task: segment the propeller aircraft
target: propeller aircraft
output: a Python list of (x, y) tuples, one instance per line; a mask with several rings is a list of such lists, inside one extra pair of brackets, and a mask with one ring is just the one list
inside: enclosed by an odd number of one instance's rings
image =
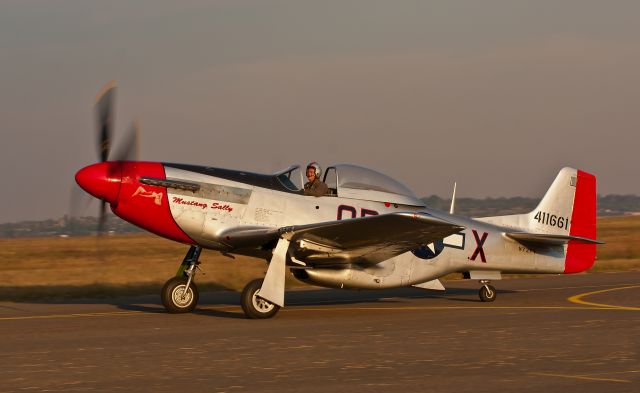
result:
[(166, 282), (161, 292), (162, 304), (170, 313), (186, 313), (195, 309), (199, 295), (195, 280), (200, 255), (203, 249), (262, 258), (269, 262), (265, 277), (248, 283), (242, 292), (241, 306), (248, 318), (272, 318), (285, 304), (285, 277), (288, 271), (298, 280), (317, 286), (348, 289), (377, 289), (413, 286), (426, 289), (445, 290), (438, 278), (457, 272), (480, 283), (479, 298), (486, 302), (495, 301), (497, 292), (490, 283), (506, 273), (568, 274), (581, 272), (593, 267), (596, 251), (596, 192), (596, 177), (586, 172), (568, 167), (561, 170), (536, 208), (530, 213), (495, 217), (471, 218), (454, 215), (455, 191), (450, 212), (429, 208), (408, 188), (394, 179), (372, 169), (350, 164), (330, 165), (322, 175), (329, 191), (323, 196), (308, 196), (303, 193), (303, 173), (297, 165), (273, 174), (263, 174), (215, 167), (130, 160), (131, 152), (137, 149), (135, 139), (131, 139), (119, 155), (109, 158), (113, 122), (112, 107), (115, 84), (103, 88), (96, 105), (100, 162), (79, 170), (74, 178), (83, 190), (102, 201), (100, 224), (104, 222), (106, 204), (119, 217), (152, 233), (185, 244), (189, 248), (175, 275)]

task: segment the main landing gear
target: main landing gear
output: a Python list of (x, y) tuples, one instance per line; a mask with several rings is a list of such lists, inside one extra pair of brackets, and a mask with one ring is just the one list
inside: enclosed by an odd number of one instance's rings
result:
[(265, 319), (270, 318), (276, 315), (280, 308), (281, 307), (268, 301), (260, 297), (259, 293), (264, 281), (263, 279), (256, 279), (247, 284), (243, 290), (241, 296), (241, 305), (244, 312), (250, 319)]
[(178, 270), (176, 276), (168, 280), (163, 287), (161, 294), (162, 302), (166, 310), (170, 313), (187, 313), (194, 310), (199, 300), (199, 292), (194, 280), (199, 263), (198, 259), (202, 250), (200, 246), (191, 246)]
[[(194, 280), (199, 263), (199, 257), (203, 248), (197, 246), (191, 246), (184, 258), (175, 277), (168, 280), (163, 287), (161, 294), (162, 302), (168, 313), (187, 313), (193, 311), (198, 303), (199, 297), (198, 289)], [(264, 280), (262, 279), (256, 279), (247, 284), (242, 292), (241, 299), (241, 305), (244, 312), (248, 318), (255, 319), (264, 319), (273, 317), (278, 313), (280, 306), (259, 296)], [(280, 289), (284, 292), (284, 274), (282, 274), (282, 281)], [(284, 258), (282, 266), (284, 269)]]
[(496, 298), (497, 294), (496, 290), (493, 286), (489, 285), (490, 281), (488, 280), (481, 280), (480, 282), (483, 286), (480, 288), (479, 293), (479, 297), (482, 302), (493, 302)]

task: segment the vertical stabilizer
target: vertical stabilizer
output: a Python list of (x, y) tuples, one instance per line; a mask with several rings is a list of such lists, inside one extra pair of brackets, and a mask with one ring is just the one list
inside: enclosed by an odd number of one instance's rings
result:
[(574, 203), (578, 180), (578, 170), (571, 168), (563, 168), (558, 174), (556, 178), (536, 208), (532, 212), (528, 214), (529, 221), (526, 229), (531, 232), (540, 233), (565, 235), (569, 234), (574, 207)]
[[(570, 168), (563, 168), (558, 175), (536, 209), (529, 214), (529, 225), (527, 229), (530, 232), (573, 236), (596, 240), (596, 180), (595, 176), (586, 172)], [(596, 254), (596, 244), (589, 244), (570, 240), (566, 248), (564, 273), (577, 273), (587, 270), (593, 266)]]
[[(538, 205), (532, 212), (525, 214), (491, 217), (482, 218), (479, 220), (513, 229), (537, 234), (564, 235), (579, 237), (596, 240), (596, 176), (583, 171), (567, 167), (562, 169)], [(596, 245), (578, 242), (571, 239), (566, 246), (565, 273), (575, 273), (584, 271), (592, 267), (595, 260), (596, 250)]]

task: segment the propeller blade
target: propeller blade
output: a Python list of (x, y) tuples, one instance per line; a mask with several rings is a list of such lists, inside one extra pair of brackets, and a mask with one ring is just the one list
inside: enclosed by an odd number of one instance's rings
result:
[(131, 125), (127, 132), (127, 133), (115, 152), (112, 156), (111, 160), (118, 161), (136, 161), (139, 159), (140, 129), (138, 121), (134, 121)]
[(100, 210), (99, 219), (97, 232), (99, 236), (103, 234), (104, 232), (107, 218), (106, 215), (106, 203), (105, 201), (101, 201), (101, 205)]
[(97, 97), (95, 107), (98, 137), (98, 154), (101, 162), (107, 161), (111, 147), (112, 135), (112, 131), (114, 123), (113, 104), (115, 93), (116, 85), (115, 81), (110, 81), (102, 88)]
[(82, 217), (85, 215), (87, 210), (91, 203), (95, 198), (83, 190), (75, 183), (74, 183), (71, 190), (70, 202), (69, 213), (69, 218), (74, 219)]

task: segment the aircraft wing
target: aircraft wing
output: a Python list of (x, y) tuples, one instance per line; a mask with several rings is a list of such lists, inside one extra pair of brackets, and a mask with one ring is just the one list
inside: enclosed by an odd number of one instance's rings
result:
[(395, 256), (442, 239), (447, 236), (462, 231), (463, 227), (425, 213), (413, 212), (400, 212), (366, 217), (281, 228), (282, 237), (289, 239), (293, 248), (293, 257), (307, 264), (336, 265), (351, 263), (374, 264), (388, 259)]

